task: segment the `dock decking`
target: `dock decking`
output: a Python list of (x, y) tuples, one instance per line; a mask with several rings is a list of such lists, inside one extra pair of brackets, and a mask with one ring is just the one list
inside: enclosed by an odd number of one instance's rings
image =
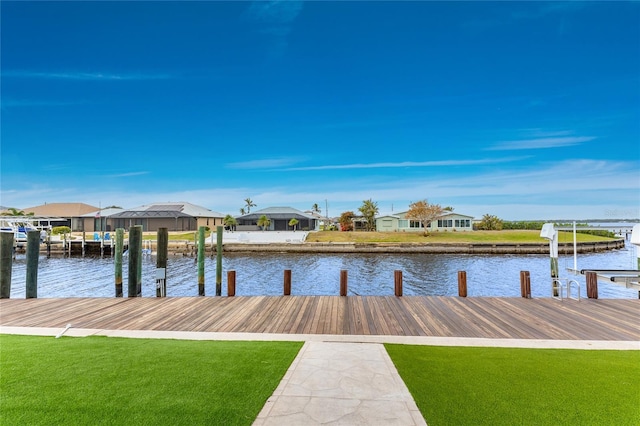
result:
[(70, 323), (75, 328), (118, 330), (156, 330), (249, 333), (420, 336), (522, 339), (640, 341), (640, 300), (620, 299), (606, 299), (560, 300), (549, 298), (530, 299), (518, 298), (473, 298), (418, 296), (397, 297), (393, 296), (252, 296), (246, 297), (108, 298), (6, 299), (0, 300), (0, 325), (27, 327), (64, 327)]

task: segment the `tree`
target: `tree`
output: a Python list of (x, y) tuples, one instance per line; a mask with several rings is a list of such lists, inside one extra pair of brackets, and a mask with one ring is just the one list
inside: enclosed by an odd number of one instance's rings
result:
[(320, 208), (318, 204), (316, 203), (315, 202), (312, 206), (312, 211), (318, 213), (320, 213)]
[(289, 222), (289, 226), (293, 227), (294, 231), (296, 230), (296, 225), (300, 222), (295, 218), (291, 218)]
[(339, 223), (341, 228), (341, 231), (353, 231), (353, 219), (355, 215), (352, 211), (347, 211), (342, 213), (339, 219)]
[(373, 202), (371, 198), (368, 200), (364, 200), (362, 205), (358, 209), (363, 216), (365, 220), (366, 226), (366, 231), (375, 231), (376, 227), (375, 222), (375, 216), (378, 214), (379, 210), (376, 202)]
[(229, 214), (224, 217), (223, 222), (228, 229), (233, 231), (237, 225), (237, 221), (234, 217)]
[(494, 215), (485, 214), (480, 222), (476, 227), (480, 230), (503, 230), (503, 220)]
[(34, 216), (33, 212), (26, 214), (23, 210), (19, 210), (15, 208), (12, 207), (7, 209), (7, 211), (3, 212), (4, 215), (9, 216)]
[(257, 225), (262, 228), (263, 232), (269, 226), (271, 222), (269, 218), (265, 215), (261, 215), (263, 216), (260, 216), (257, 222)]
[(257, 205), (249, 198), (248, 198), (244, 200), (246, 208), (246, 213), (249, 214), (250, 212), (251, 207), (256, 207)]
[(407, 219), (419, 221), (424, 230), (424, 235), (428, 236), (428, 225), (434, 220), (443, 215), (444, 209), (438, 204), (430, 204), (426, 199), (409, 204), (409, 210), (406, 215)]
[(241, 215), (243, 215), (247, 214), (245, 209), (244, 208), (240, 208), (239, 210)]

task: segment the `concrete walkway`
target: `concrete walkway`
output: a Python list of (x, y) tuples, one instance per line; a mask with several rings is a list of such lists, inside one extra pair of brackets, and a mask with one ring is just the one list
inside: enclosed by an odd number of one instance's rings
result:
[(292, 425), (427, 425), (419, 410), (382, 344), (373, 343), (306, 342), (276, 390), (254, 422), (254, 426), (273, 425), (283, 426)]

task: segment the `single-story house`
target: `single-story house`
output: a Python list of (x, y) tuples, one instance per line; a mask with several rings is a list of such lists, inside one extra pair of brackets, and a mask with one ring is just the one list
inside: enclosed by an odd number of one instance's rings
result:
[(98, 210), (84, 216), (85, 231), (113, 231), (118, 228), (122, 228), (126, 230), (135, 225), (141, 225), (144, 231), (156, 231), (162, 227), (166, 228), (170, 231), (195, 231), (202, 225), (214, 230), (217, 225), (222, 225), (225, 215), (187, 202), (164, 202), (140, 206), (131, 209), (103, 210)]
[(83, 203), (47, 203), (43, 205), (22, 209), (27, 214), (33, 213), (34, 220), (41, 219), (41, 224), (46, 221), (48, 225), (54, 226), (68, 226), (73, 231), (81, 231), (85, 230), (83, 216), (89, 213), (99, 210), (100, 208)]
[(315, 217), (311, 215), (290, 207), (269, 207), (237, 217), (236, 218), (238, 225), (236, 230), (241, 231), (260, 230), (257, 224), (259, 218), (264, 215), (270, 220), (270, 224), (268, 230), (282, 231), (294, 229), (289, 224), (290, 220), (295, 218), (298, 222), (295, 229), (302, 230), (317, 230), (319, 227), (319, 220)]
[[(403, 232), (423, 232), (424, 229), (419, 221), (411, 220), (406, 218), (407, 211), (398, 213), (376, 217), (376, 225), (377, 231), (384, 232), (392, 232), (396, 231)], [(453, 212), (447, 212), (426, 226), (428, 231), (473, 231), (473, 217)]]

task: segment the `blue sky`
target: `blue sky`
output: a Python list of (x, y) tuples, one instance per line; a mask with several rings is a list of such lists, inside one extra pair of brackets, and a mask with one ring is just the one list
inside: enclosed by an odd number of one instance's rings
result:
[(315, 202), (332, 216), (358, 208), (366, 198), (377, 202), (381, 213), (405, 211), (410, 202), (425, 199), (476, 217), (491, 213), (507, 220), (538, 219), (640, 218), (640, 2), (247, 2), (1, 2), (1, 206), (24, 208), (51, 202), (82, 202), (103, 207), (111, 205), (130, 207), (161, 201), (187, 201), (236, 216), (248, 196), (261, 208), (282, 205), (308, 211)]

